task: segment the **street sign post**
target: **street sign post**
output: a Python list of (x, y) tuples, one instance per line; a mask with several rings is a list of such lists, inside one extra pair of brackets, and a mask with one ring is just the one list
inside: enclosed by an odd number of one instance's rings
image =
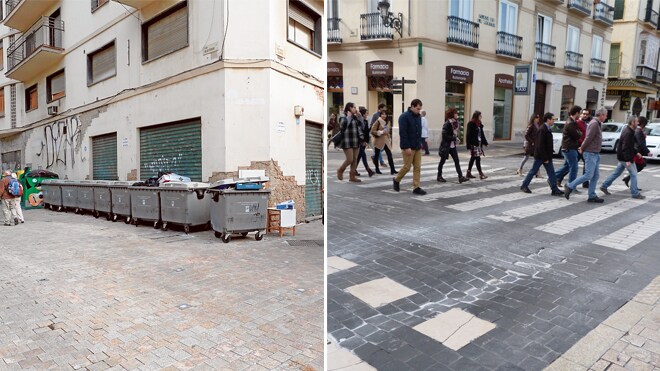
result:
[(402, 113), (405, 112), (405, 84), (416, 84), (416, 80), (406, 80), (404, 76), (400, 79), (396, 79), (392, 80), (391, 88), (393, 94), (400, 94), (402, 95), (401, 100), (402, 98)]

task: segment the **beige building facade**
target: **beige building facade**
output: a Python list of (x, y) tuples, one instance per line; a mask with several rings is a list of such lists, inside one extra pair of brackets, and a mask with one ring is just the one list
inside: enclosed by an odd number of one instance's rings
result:
[[(328, 112), (337, 112), (344, 103), (351, 102), (368, 107), (370, 113), (375, 111), (379, 103), (386, 103), (395, 120), (414, 97), (422, 100), (428, 117), (430, 133), (429, 143), (435, 148), (439, 145), (445, 109), (456, 107), (463, 122), (468, 121), (475, 110), (481, 111), (487, 135), (494, 140), (522, 142), (522, 134), (532, 112), (551, 112), (564, 119), (570, 106), (577, 104), (593, 110), (605, 103), (607, 57), (610, 43), (613, 8), (604, 1), (595, 4), (590, 0), (502, 0), (484, 1), (470, 0), (414, 1), (390, 0), (390, 12), (401, 19), (401, 32), (386, 26), (378, 13), (378, 0), (346, 1), (328, 2)], [(403, 78), (417, 82), (404, 85), (404, 103), (395, 82)], [(516, 65), (529, 66), (529, 70), (516, 71)]]

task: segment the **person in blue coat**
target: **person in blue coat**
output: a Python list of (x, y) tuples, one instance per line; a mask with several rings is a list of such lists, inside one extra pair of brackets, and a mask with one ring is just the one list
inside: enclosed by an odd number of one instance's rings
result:
[(418, 99), (414, 99), (407, 111), (401, 114), (398, 121), (399, 125), (400, 146), (403, 156), (404, 164), (398, 174), (393, 180), (393, 189), (399, 193), (400, 187), (400, 182), (413, 165), (413, 193), (417, 195), (425, 195), (427, 192), (420, 188), (421, 168), (421, 158), (422, 154), (421, 149), (422, 128), (421, 119), (422, 101)]

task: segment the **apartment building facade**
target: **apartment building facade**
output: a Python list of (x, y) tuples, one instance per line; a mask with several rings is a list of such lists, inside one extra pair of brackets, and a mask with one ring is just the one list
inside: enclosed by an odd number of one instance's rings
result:
[(321, 214), (325, 67), (322, 33), (323, 2), (319, 0), (273, 2), (254, 0), (231, 1), (157, 0), (9, 0), (3, 3), (3, 19), (0, 34), (3, 66), (0, 78), (0, 151), (4, 168), (48, 169), (67, 179), (144, 180), (164, 170), (188, 176), (195, 181), (210, 182), (238, 175), (238, 169), (263, 169), (271, 179), (271, 202), (295, 199), (299, 220)]
[(659, 20), (660, 6), (660, 0), (615, 0), (614, 22), (609, 60), (607, 97), (608, 107), (611, 111), (611, 116), (614, 121), (624, 121), (629, 115), (643, 115), (650, 119), (660, 118), (660, 101), (657, 105), (660, 86), (659, 64), (660, 34), (660, 24)]
[[(438, 147), (445, 110), (451, 107), (457, 108), (462, 122), (468, 121), (475, 110), (481, 111), (487, 135), (496, 140), (521, 142), (522, 134), (532, 112), (551, 112), (564, 119), (571, 105), (577, 104), (593, 110), (604, 104), (606, 85), (606, 62), (610, 44), (613, 9), (605, 0), (594, 4), (592, 0), (507, 0), (485, 1), (469, 0), (415, 1), (393, 0), (387, 2), (393, 18), (399, 18), (402, 26), (400, 31), (386, 26), (379, 12), (379, 0), (329, 1), (328, 17), (328, 111), (335, 112), (348, 101), (368, 107), (372, 113), (379, 103), (386, 103), (396, 119), (414, 97), (422, 100), (429, 120), (430, 144)], [(536, 60), (536, 70), (514, 76), (516, 65), (532, 65)], [(403, 85), (404, 104), (395, 81), (403, 78), (417, 82)], [(514, 93), (528, 91), (528, 96)], [(528, 75), (527, 83), (520, 79)]]

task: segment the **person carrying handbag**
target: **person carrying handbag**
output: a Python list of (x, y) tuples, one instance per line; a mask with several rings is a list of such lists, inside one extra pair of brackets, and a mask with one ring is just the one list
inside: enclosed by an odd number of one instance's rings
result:
[(354, 103), (350, 102), (346, 104), (344, 111), (345, 117), (340, 118), (340, 127), (341, 139), (338, 146), (342, 149), (346, 158), (337, 171), (337, 177), (339, 180), (343, 180), (343, 174), (346, 168), (350, 165), (350, 174), (349, 181), (354, 182), (361, 182), (361, 180), (356, 178), (356, 171), (360, 144), (360, 123), (357, 118), (357, 109)]
[(386, 153), (392, 176), (393, 175), (397, 174), (394, 165), (392, 153), (389, 147), (390, 137), (389, 133), (391, 125), (387, 125), (386, 118), (387, 120), (387, 112), (383, 109), (380, 113), (380, 117), (373, 123), (371, 130), (371, 134), (374, 138), (374, 149), (375, 153), (372, 159), (375, 169), (375, 174), (382, 174), (379, 168), (379, 163), (378, 159), (383, 149)]

